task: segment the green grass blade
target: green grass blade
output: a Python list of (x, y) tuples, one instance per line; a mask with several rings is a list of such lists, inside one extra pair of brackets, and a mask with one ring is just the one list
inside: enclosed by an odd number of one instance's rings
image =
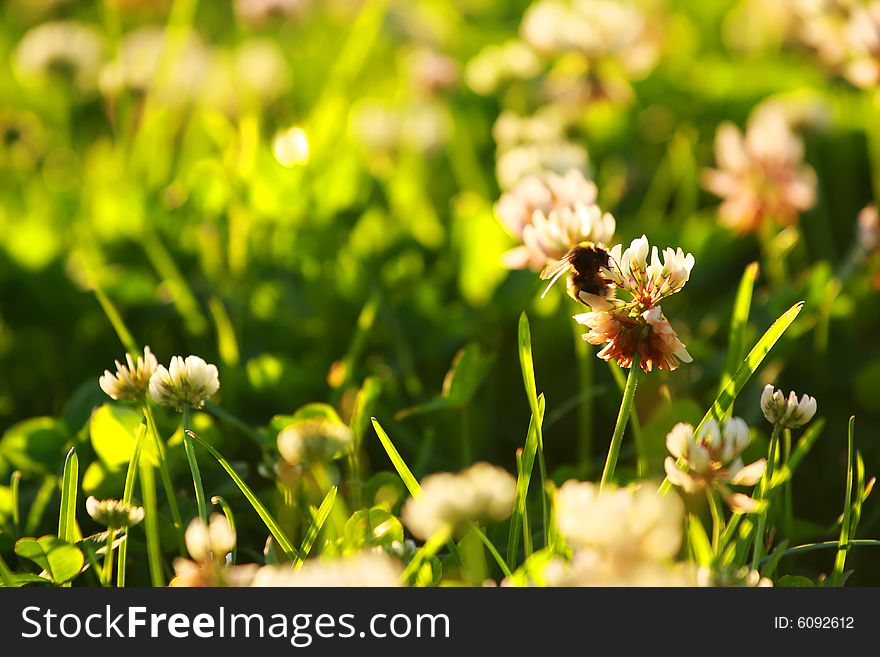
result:
[(139, 352), (138, 346), (131, 333), (125, 324), (117, 308), (92, 276), (91, 282), (95, 296), (99, 303), (126, 351), (134, 356)]
[(13, 576), (7, 565), (0, 555), (0, 581), (2, 581), (4, 586), (11, 588), (15, 587), (15, 584)]
[(732, 381), (738, 365), (744, 357), (746, 333), (754, 285), (759, 271), (759, 266), (757, 262), (752, 262), (746, 268), (741, 279), (735, 299), (730, 326), (728, 347), (724, 371), (722, 375), (719, 391), (719, 395), (723, 392), (727, 385)]
[(838, 550), (831, 578), (831, 586), (841, 586), (849, 544), (851, 524), (850, 523), (852, 507), (852, 494), (854, 471), (854, 427), (855, 417), (851, 415), (848, 426), (848, 454), (846, 483), (843, 518), (838, 545)]
[[(211, 503), (215, 505), (220, 506), (231, 532), (236, 533), (236, 525), (234, 515), (231, 508), (224, 498), (220, 496), (212, 496)], [(237, 546), (238, 540), (232, 549), (232, 563), (235, 564), (237, 560)]]
[(803, 302), (798, 302), (776, 320), (755, 345), (733, 376), (730, 382), (726, 385), (700, 423), (700, 427), (707, 421), (713, 418), (717, 420), (723, 418), (731, 408), (736, 398), (772, 348), (798, 315), (803, 307)]
[(49, 502), (53, 498), (58, 481), (56, 476), (52, 475), (48, 475), (44, 479), (38, 490), (29, 510), (24, 532), (26, 536), (32, 536), (40, 525)]
[[(527, 315), (524, 311), (520, 316), (518, 328), (518, 347), (523, 379), (529, 404), (533, 416), (540, 419), (535, 425), (535, 434), (537, 438), (537, 456), (541, 481), (542, 511), (542, 527), (545, 544), (548, 532), (548, 521), (549, 511), (547, 498), (545, 493), (547, 474), (543, 448), (543, 409), (539, 410), (539, 406), (532, 350), (530, 327)], [(524, 460), (524, 466), (527, 466), (529, 474), (532, 466)]]
[(474, 532), (479, 538), (495, 561), (506, 578), (512, 575), (511, 571), (498, 551), (483, 531), (473, 522), (471, 527)]
[(534, 462), (538, 449), (538, 432), (544, 416), (545, 404), (544, 395), (538, 398), (538, 413), (531, 418), (524, 448), (518, 457), (519, 463), (515, 494), (514, 508), (511, 517), (508, 542), (507, 563), (509, 567), (513, 568), (518, 548), (519, 535), (522, 528), (525, 532), (524, 545), (526, 558), (531, 554), (532, 550), (527, 523), (526, 508), (527, 498)]
[(260, 517), (285, 554), (291, 561), (295, 561), (299, 555), (289, 539), (285, 534), (278, 523), (253, 492), (235, 471), (227, 459), (220, 454), (216, 449), (191, 430), (186, 433), (197, 443), (209, 452), (227, 473)]
[(159, 520), (157, 508), (157, 498), (154, 468), (148, 459), (140, 459), (140, 475), (141, 493), (145, 511), (144, 526), (146, 537), (148, 563), (152, 586), (161, 587), (165, 585), (159, 529)]
[(71, 543), (75, 543), (77, 539), (76, 534), (76, 522), (75, 517), (77, 500), (79, 463), (75, 448), (72, 447), (67, 454), (64, 466), (62, 479), (61, 498), (58, 527), (58, 536), (61, 540)]
[(300, 556), (296, 559), (295, 564), (296, 570), (301, 567), (304, 559), (308, 556), (320, 532), (332, 509), (336, 499), (337, 493), (337, 486), (332, 486), (324, 498), (320, 506), (315, 513), (312, 521), (306, 533), (300, 549)]
[(799, 464), (808, 453), (824, 429), (825, 423), (824, 417), (813, 421), (804, 433), (792, 451), (788, 461), (774, 474), (770, 485), (770, 489), (776, 488), (792, 478)]
[(404, 461), (386, 433), (375, 417), (371, 417), (372, 424), (382, 445), (403, 482), (412, 497), (419, 497), (421, 494), (421, 488), (418, 482)]
[[(828, 549), (840, 549), (840, 543), (836, 540), (827, 541), (801, 545), (786, 549), (782, 556), (786, 556), (799, 554)], [(880, 540), (876, 539), (856, 539), (848, 541), (847, 548), (864, 547), (880, 547)], [(772, 554), (762, 558), (762, 562), (767, 562), (772, 558)]]
[(14, 470), (10, 479), (12, 521), (18, 533), (21, 533), (22, 528), (21, 524), (20, 507), (20, 484), (22, 477), (22, 473), (18, 470)]

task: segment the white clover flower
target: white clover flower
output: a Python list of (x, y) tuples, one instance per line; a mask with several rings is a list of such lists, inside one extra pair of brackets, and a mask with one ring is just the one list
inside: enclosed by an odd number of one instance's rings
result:
[(126, 366), (115, 360), (116, 374), (106, 370), (99, 380), (99, 384), (102, 390), (114, 400), (126, 400), (141, 399), (147, 394), (151, 377), (158, 367), (158, 362), (148, 346), (145, 346), (143, 358), (139, 355), (135, 363), (130, 354), (126, 354)]
[(86, 500), (86, 508), (88, 513), (96, 522), (115, 529), (127, 528), (138, 524), (143, 520), (145, 512), (143, 507), (135, 506), (113, 499), (98, 500), (93, 495)]
[(543, 573), (544, 585), (554, 587), (690, 587), (701, 585), (698, 580), (699, 572), (695, 565), (688, 562), (663, 562), (651, 560), (642, 560), (631, 562), (621, 561), (594, 549), (576, 550), (569, 562), (557, 556), (548, 563)]
[(792, 390), (787, 399), (781, 390), (776, 390), (769, 383), (763, 390), (761, 398), (761, 409), (766, 419), (772, 424), (791, 429), (800, 427), (810, 422), (817, 410), (817, 404), (816, 399), (805, 394), (798, 400), (797, 394)]
[(271, 565), (260, 568), (257, 572), (252, 583), (252, 587), (399, 587), (403, 569), (400, 562), (381, 551), (368, 551), (345, 557), (307, 559), (299, 570), (291, 566)]
[(740, 233), (758, 230), (764, 222), (773, 221), (783, 225), (797, 224), (800, 213), (810, 209), (815, 203), (816, 173), (810, 166), (803, 163), (803, 142), (792, 130), (785, 113), (775, 106), (768, 105), (755, 111), (750, 118), (745, 135), (731, 122), (723, 122), (716, 132), (715, 153), (717, 169), (706, 169), (703, 174), (703, 187), (723, 199), (718, 211), (719, 220), (723, 225)]
[(516, 481), (508, 472), (496, 466), (480, 462), (458, 473), (438, 473), (427, 476), (421, 483), (422, 493), (419, 497), (411, 498), (404, 504), (400, 517), (415, 537), (427, 540), (446, 527), (453, 531), (469, 521), (499, 521), (509, 516), (512, 511), (515, 493)]
[(496, 160), (496, 177), (502, 190), (511, 190), (524, 178), (531, 175), (540, 175), (544, 172), (551, 171), (561, 174), (575, 168), (585, 172), (589, 165), (589, 158), (586, 149), (580, 144), (561, 139), (531, 141), (501, 149)]
[(590, 482), (578, 482), (570, 480), (557, 490), (554, 497), (554, 516), (557, 527), (572, 548), (590, 548), (602, 553), (630, 561), (650, 560), (654, 561), (673, 559), (681, 546), (684, 506), (677, 495), (660, 495), (655, 486), (648, 484), (624, 488), (607, 486), (603, 489)]
[[(679, 292), (688, 281), (695, 262), (693, 255), (689, 253), (685, 254), (681, 248), (664, 248), (662, 263), (656, 246), (651, 248), (645, 235), (632, 241), (631, 246), (624, 250), (620, 244), (613, 247), (609, 253), (612, 267), (608, 270), (607, 279), (630, 294), (633, 302), (644, 310), (656, 305), (663, 299)], [(647, 258), (649, 250), (651, 254), (651, 261), (648, 265)]]
[(42, 23), (27, 32), (17, 46), (13, 59), (17, 72), (24, 77), (41, 77), (57, 72), (68, 75), (74, 87), (83, 93), (95, 89), (99, 69), (104, 59), (104, 45), (100, 32), (93, 26), (71, 20)]
[(759, 571), (743, 567), (735, 570), (727, 569), (714, 569), (702, 566), (697, 572), (697, 585), (703, 587), (727, 587), (758, 588), (773, 587), (773, 582), (769, 578), (761, 576)]
[[(726, 419), (721, 426), (713, 419), (706, 421), (696, 434), (691, 424), (677, 423), (667, 436), (666, 445), (673, 457), (667, 457), (664, 464), (669, 482), (692, 494), (705, 487), (715, 487), (731, 508), (737, 511), (746, 512), (754, 510), (757, 506), (753, 499), (743, 494), (731, 492), (727, 485), (753, 486), (761, 479), (766, 468), (766, 459), (761, 459), (745, 466), (740, 455), (751, 440), (748, 425), (741, 418), (734, 417)], [(675, 458), (685, 462), (685, 470), (678, 467)]]
[(208, 363), (198, 356), (189, 355), (185, 359), (179, 356), (172, 357), (169, 368), (159, 365), (150, 379), (149, 388), (150, 395), (156, 403), (180, 410), (185, 406), (202, 409), (206, 400), (220, 388), (217, 366)]
[[(609, 252), (609, 268), (602, 268), (601, 274), (609, 284), (613, 285), (615, 294), (622, 292), (627, 298), (605, 298), (583, 291), (578, 292), (580, 300), (591, 307), (591, 312), (575, 315), (574, 320), (590, 329), (582, 338), (594, 345), (605, 345), (597, 355), (605, 361), (615, 360), (621, 367), (631, 368), (635, 354), (639, 355), (639, 366), (647, 373), (655, 367), (671, 371), (677, 368), (681, 362), (691, 362), (692, 358), (663, 313), (659, 302), (681, 290), (688, 280), (695, 261), (693, 255), (680, 249), (665, 248), (662, 253), (662, 261), (656, 246), (652, 250), (645, 235), (634, 240), (626, 250), (618, 243)], [(649, 265), (648, 258), (650, 252), (652, 257)]]
[(562, 176), (549, 171), (540, 176), (529, 176), (521, 180), (511, 192), (502, 195), (495, 207), (497, 216), (513, 236), (524, 243), (505, 254), (504, 263), (512, 269), (529, 267), (537, 271), (562, 258), (576, 245), (585, 241), (603, 244), (611, 240), (615, 229), (615, 221), (612, 215), (603, 211), (596, 205), (597, 191), (595, 183), (586, 179), (579, 169), (571, 169)]
[(185, 532), (185, 541), (188, 552), (195, 561), (202, 563), (213, 561), (224, 564), (227, 554), (231, 552), (235, 546), (237, 538), (236, 533), (230, 526), (225, 516), (221, 514), (212, 514), (207, 525), (199, 517), (192, 521)]
[(286, 463), (295, 466), (305, 463), (316, 463), (327, 462), (343, 455), (350, 449), (353, 443), (353, 435), (351, 429), (347, 426), (338, 422), (332, 422), (324, 420), (309, 420), (288, 426), (279, 433), (277, 439), (277, 444), (279, 452)]

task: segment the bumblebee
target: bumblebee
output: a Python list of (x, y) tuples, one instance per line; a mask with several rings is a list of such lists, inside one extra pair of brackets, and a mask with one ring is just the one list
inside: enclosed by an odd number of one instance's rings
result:
[(602, 274), (602, 268), (610, 268), (610, 256), (607, 250), (592, 242), (586, 241), (575, 246), (561, 259), (556, 263), (545, 267), (540, 275), (541, 279), (551, 279), (546, 289), (542, 295), (542, 299), (555, 282), (566, 273), (570, 272), (567, 281), (567, 293), (578, 302), (588, 305), (580, 298), (579, 293), (584, 292), (602, 297), (609, 297), (613, 289), (609, 282)]

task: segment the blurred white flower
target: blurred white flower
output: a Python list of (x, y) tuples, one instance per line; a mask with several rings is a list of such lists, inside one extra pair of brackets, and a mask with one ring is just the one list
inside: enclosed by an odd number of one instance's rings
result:
[(123, 35), (116, 58), (104, 66), (100, 73), (99, 86), (105, 96), (114, 97), (126, 90), (142, 94), (154, 87), (153, 93), (164, 102), (172, 106), (184, 105), (196, 99), (201, 91), (210, 66), (211, 54), (196, 33), (190, 32), (181, 46), (172, 66), (167, 70), (167, 75), (161, 78), (157, 77), (166, 40), (165, 28), (154, 26), (145, 26)]
[(458, 65), (454, 59), (442, 53), (427, 47), (420, 47), (410, 52), (407, 59), (409, 76), (412, 86), (421, 93), (434, 94), (450, 89), (458, 82), (459, 74)]
[(547, 171), (562, 174), (572, 169), (587, 170), (589, 160), (586, 149), (579, 144), (563, 140), (524, 143), (500, 151), (496, 161), (496, 175), (501, 190), (510, 190), (524, 178), (530, 175), (539, 175)]
[(880, 214), (878, 211), (877, 206), (872, 203), (867, 205), (860, 211), (857, 221), (857, 239), (860, 246), (864, 251), (869, 253), (874, 251), (880, 244)]
[(615, 220), (609, 213), (601, 211), (596, 204), (597, 190), (594, 183), (585, 179), (579, 170), (571, 169), (564, 176), (549, 172), (541, 176), (529, 176), (520, 181), (512, 191), (503, 195), (495, 205), (495, 213), (511, 234), (524, 243), (504, 255), (504, 265), (515, 269), (529, 267), (536, 271), (564, 257), (571, 248), (584, 241), (602, 244), (610, 241), (615, 228)]
[(443, 529), (455, 530), (469, 521), (486, 522), (497, 522), (509, 516), (513, 508), (516, 480), (505, 470), (496, 466), (480, 462), (458, 473), (438, 473), (427, 476), (421, 483), (422, 492), (420, 496), (408, 499), (401, 510), (401, 518), (414, 536), (426, 541)]
[(764, 588), (773, 586), (773, 581), (766, 577), (762, 577), (759, 571), (743, 567), (735, 570), (701, 567), (697, 574), (698, 586), (705, 587), (730, 587), (753, 588), (757, 587)]
[(467, 63), (465, 70), (465, 81), (477, 94), (486, 95), (494, 93), (504, 82), (520, 79), (531, 79), (541, 71), (541, 61), (531, 47), (519, 40), (512, 40), (500, 45), (492, 44), (484, 48)]
[[(756, 509), (756, 502), (747, 495), (732, 492), (727, 485), (753, 486), (761, 479), (766, 468), (766, 459), (761, 459), (745, 466), (740, 455), (750, 441), (750, 430), (742, 418), (733, 417), (725, 420), (721, 427), (715, 419), (707, 420), (696, 434), (693, 426), (685, 423), (676, 424), (667, 436), (666, 445), (672, 456), (665, 459), (665, 468), (669, 482), (692, 494), (705, 487), (712, 487), (718, 490), (731, 508), (743, 513)], [(678, 467), (675, 458), (685, 462), (684, 470)]]
[(372, 551), (345, 557), (310, 559), (305, 561), (299, 571), (291, 566), (271, 565), (260, 568), (255, 575), (252, 586), (257, 587), (399, 587), (403, 569), (399, 561), (382, 552)]
[(99, 500), (91, 495), (86, 501), (86, 508), (89, 515), (97, 522), (105, 526), (115, 529), (127, 528), (138, 524), (143, 520), (145, 512), (143, 507), (127, 504), (120, 500), (111, 499)]
[(777, 222), (782, 225), (796, 224), (800, 213), (810, 209), (815, 203), (816, 173), (810, 166), (803, 163), (803, 145), (799, 137), (793, 133), (784, 113), (773, 105), (753, 114), (744, 136), (736, 126), (728, 122), (722, 123), (716, 132), (715, 153), (717, 169), (706, 169), (703, 174), (703, 185), (712, 193), (724, 199), (717, 212), (722, 224), (741, 233), (755, 231), (766, 221)]
[(558, 529), (574, 552), (570, 561), (558, 558), (551, 561), (544, 573), (548, 586), (686, 586), (695, 585), (695, 569), (688, 564), (676, 563), (676, 557), (682, 544), (684, 505), (676, 494), (661, 495), (653, 484), (644, 483), (624, 488), (608, 486), (600, 490), (598, 485), (588, 482), (568, 481), (556, 491), (554, 498), (554, 519)]
[(775, 390), (772, 385), (767, 384), (764, 389), (761, 398), (761, 409), (766, 419), (772, 424), (791, 429), (800, 427), (810, 422), (817, 410), (817, 404), (816, 399), (805, 394), (799, 400), (795, 392), (791, 391), (787, 399), (781, 390)]
[(74, 87), (81, 92), (87, 92), (95, 89), (99, 70), (104, 60), (105, 50), (101, 32), (93, 26), (72, 20), (43, 23), (29, 30), (19, 42), (12, 59), (17, 73), (23, 77), (45, 77), (54, 74), (68, 76)]
[(195, 518), (185, 530), (185, 542), (188, 552), (195, 561), (200, 563), (215, 562), (221, 564), (225, 563), (227, 554), (231, 552), (236, 544), (236, 533), (230, 526), (225, 516), (221, 514), (212, 514), (207, 525), (201, 518)]
[(286, 463), (293, 466), (311, 463), (323, 463), (342, 456), (351, 448), (353, 441), (353, 434), (349, 427), (341, 423), (322, 420), (310, 420), (290, 425), (282, 430), (277, 436), (277, 444), (279, 452)]
[(158, 362), (148, 346), (145, 346), (143, 358), (139, 355), (135, 363), (130, 354), (126, 354), (126, 365), (115, 360), (116, 374), (106, 370), (99, 380), (99, 384), (102, 390), (114, 400), (131, 400), (143, 398), (148, 392), (151, 377), (158, 367)]
[(180, 410), (185, 406), (202, 409), (206, 400), (216, 392), (220, 386), (218, 371), (216, 366), (208, 363), (198, 356), (190, 355), (185, 358), (178, 356), (172, 357), (169, 368), (159, 365), (150, 379), (149, 388), (150, 395), (156, 403)]

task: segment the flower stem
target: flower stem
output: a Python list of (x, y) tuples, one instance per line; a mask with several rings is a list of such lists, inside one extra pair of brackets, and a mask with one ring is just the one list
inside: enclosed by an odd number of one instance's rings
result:
[(107, 528), (106, 551), (103, 564), (103, 579), (108, 587), (112, 581), (113, 563), (113, 546), (116, 530), (112, 525)]
[(622, 400), (600, 483), (600, 489), (613, 479), (623, 437), (625, 430), (633, 405), (637, 384), (640, 358), (637, 352), (633, 357), (623, 394)]
[(707, 497), (713, 523), (712, 534), (712, 547), (717, 556), (721, 549), (721, 538), (724, 525), (724, 513), (718, 495), (711, 486), (706, 486)]
[(183, 412), (184, 443), (187, 459), (189, 465), (193, 480), (199, 516), (203, 522), (207, 525), (208, 521), (208, 517), (206, 501), (201, 478), (195, 454), (193, 442), (188, 432), (190, 428), (190, 409), (189, 405), (184, 405)]
[(578, 370), (578, 388), (582, 398), (578, 408), (578, 424), (577, 461), (578, 469), (584, 477), (589, 476), (592, 461), (593, 439), (593, 397), (590, 393), (594, 384), (593, 367), (593, 354), (589, 344), (583, 339), (580, 325), (573, 321), (574, 335), (574, 347)]
[[(770, 441), (767, 465), (756, 495), (756, 500), (762, 500), (766, 498), (769, 491), (769, 486), (772, 481), (775, 465), (781, 427), (778, 425), (774, 425)], [(768, 512), (766, 507), (758, 516), (754, 538), (754, 543), (753, 556), (751, 568), (756, 571), (761, 561), (764, 544), (764, 534)]]
[(143, 402), (142, 410), (155, 445), (159, 465), (160, 477), (166, 494), (173, 523), (175, 527), (178, 540), (178, 548), (181, 556), (186, 556), (182, 521), (168, 467), (165, 446), (159, 434), (158, 429), (152, 409), (147, 402)]

